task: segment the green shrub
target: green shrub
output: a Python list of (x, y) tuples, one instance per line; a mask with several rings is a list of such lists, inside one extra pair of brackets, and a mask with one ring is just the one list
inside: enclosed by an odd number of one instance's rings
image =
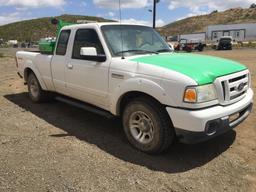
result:
[(249, 48), (253, 47), (253, 42), (250, 41), (248, 44), (248, 47), (251, 47)]
[(4, 54), (2, 53), (0, 53), (0, 58), (3, 58), (4, 56)]

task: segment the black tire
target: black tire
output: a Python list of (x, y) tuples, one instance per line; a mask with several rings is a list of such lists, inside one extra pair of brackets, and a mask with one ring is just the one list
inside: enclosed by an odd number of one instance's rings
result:
[(49, 93), (46, 91), (42, 90), (41, 86), (39, 82), (34, 73), (30, 73), (28, 77), (27, 83), (28, 87), (28, 93), (30, 98), (33, 102), (38, 103), (49, 101), (51, 98), (50, 93)]
[[(151, 154), (158, 154), (167, 150), (175, 139), (175, 134), (173, 126), (168, 114), (164, 107), (161, 104), (150, 98), (144, 97), (140, 97), (142, 98), (137, 98), (127, 104), (124, 110), (122, 117), (124, 131), (126, 135), (129, 142), (136, 148), (143, 152)], [(149, 129), (153, 131), (150, 136), (145, 134), (152, 132), (148, 130), (144, 130), (145, 135), (144, 140), (148, 139), (148, 143), (142, 143), (142, 141), (138, 141), (134, 136), (134, 132), (138, 131), (138, 136), (139, 138), (139, 133), (141, 128), (133, 128), (134, 125), (131, 125), (131, 122), (134, 122), (133, 117), (138, 113), (142, 113), (144, 116), (146, 113), (146, 118), (150, 123), (143, 123), (144, 127), (149, 127)], [(140, 140), (143, 137), (142, 134)], [(147, 126), (144, 125), (147, 124)]]
[(203, 45), (199, 45), (198, 47), (198, 51), (201, 52), (204, 50), (204, 46)]
[(189, 53), (192, 52), (192, 49), (188, 47), (184, 47), (186, 48), (184, 50)]

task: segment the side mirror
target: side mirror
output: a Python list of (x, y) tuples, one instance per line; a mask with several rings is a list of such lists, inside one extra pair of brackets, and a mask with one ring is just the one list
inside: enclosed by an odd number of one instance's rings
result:
[(105, 62), (107, 59), (106, 55), (99, 55), (98, 56), (97, 51), (95, 47), (82, 47), (80, 50), (80, 56), (82, 56), (82, 59), (92, 61), (101, 62)]
[(80, 55), (83, 56), (97, 56), (97, 52), (96, 48), (92, 47), (82, 47), (80, 51)]

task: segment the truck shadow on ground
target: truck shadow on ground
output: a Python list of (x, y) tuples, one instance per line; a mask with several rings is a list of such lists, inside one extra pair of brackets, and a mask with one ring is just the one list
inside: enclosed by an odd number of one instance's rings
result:
[(194, 145), (188, 145), (177, 143), (174, 144), (169, 151), (164, 154), (156, 156), (151, 156), (138, 151), (130, 146), (125, 137), (120, 120), (116, 119), (108, 119), (66, 104), (56, 101), (49, 103), (39, 104), (35, 104), (30, 101), (26, 93), (21, 93), (19, 94), (6, 95), (5, 98), (27, 111), (32, 113), (52, 125), (64, 131), (65, 133), (54, 135), (49, 135), (49, 137), (62, 137), (73, 136), (85, 142), (96, 145), (98, 147), (102, 150), (120, 159), (131, 163), (147, 167), (148, 169), (170, 173), (184, 172), (204, 165), (223, 153), (225, 151), (231, 146), (235, 139), (236, 135), (235, 131), (231, 131), (210, 141)]

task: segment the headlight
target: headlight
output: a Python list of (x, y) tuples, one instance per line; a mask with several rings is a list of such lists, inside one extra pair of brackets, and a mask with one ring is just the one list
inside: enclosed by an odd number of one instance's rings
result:
[(211, 101), (217, 99), (216, 91), (214, 86), (213, 84), (209, 84), (209, 85), (198, 86), (194, 87), (188, 87), (185, 91), (184, 98), (184, 102), (191, 103), (201, 103)]

